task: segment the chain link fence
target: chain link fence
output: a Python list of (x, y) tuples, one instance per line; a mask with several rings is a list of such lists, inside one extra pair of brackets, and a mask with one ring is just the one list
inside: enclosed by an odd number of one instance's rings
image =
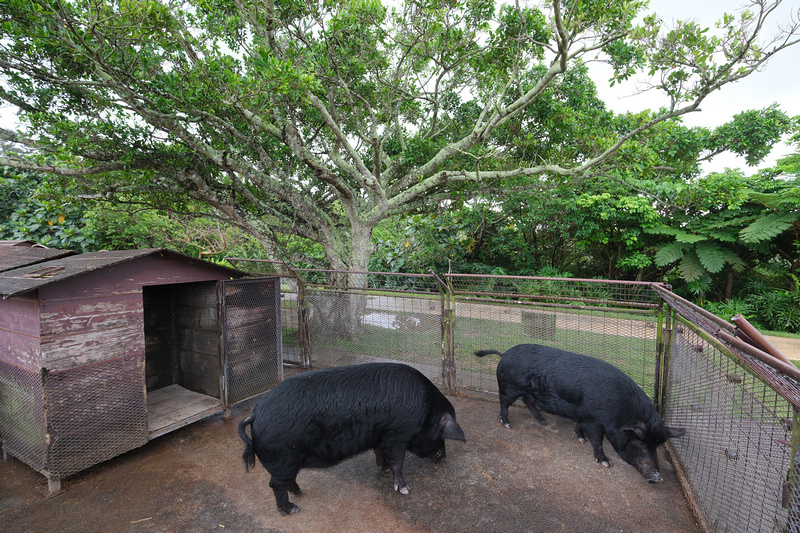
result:
[(47, 373), (44, 382), (44, 408), (46, 419), (48, 449), (46, 469), (50, 477), (65, 477), (142, 445), (148, 441), (147, 411), (145, 405), (145, 395), (141, 379), (144, 363), (141, 358), (121, 358), (58, 372)]
[(279, 276), (281, 281), (280, 290), (281, 330), (283, 350), (283, 364), (296, 365), (307, 368), (311, 365), (308, 342), (309, 336), (306, 318), (306, 308), (298, 303), (305, 300), (304, 290), (305, 285), (297, 270), (282, 262), (270, 260), (255, 260), (243, 258), (228, 258), (229, 262), (239, 268), (257, 276)]
[(45, 427), (45, 414), (42, 408), (43, 381), (39, 373), (29, 369), (25, 369), (0, 361), (0, 400), (0, 421), (9, 426), (4, 431), (2, 443), (4, 455), (8, 454), (18, 457), (37, 471), (46, 470)]
[(306, 279), (303, 307), (306, 311), (309, 336), (309, 350), (312, 363), (316, 367), (337, 366), (372, 361), (400, 361), (416, 368), (433, 381), (446, 387), (443, 381), (444, 348), (442, 344), (442, 317), (445, 307), (442, 281), (434, 275), (402, 275), (387, 273), (348, 272), (305, 269), (297, 272)]

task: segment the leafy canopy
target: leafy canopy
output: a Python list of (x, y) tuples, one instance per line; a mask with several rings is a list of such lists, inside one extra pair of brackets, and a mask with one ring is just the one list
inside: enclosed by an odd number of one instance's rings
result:
[[(488, 0), (414, 0), (384, 4), (377, 0), (185, 0), (5, 0), (0, 6), (0, 98), (18, 108), (23, 126), (18, 132), (0, 128), (0, 165), (52, 173), (71, 179), (73, 188), (86, 193), (144, 198), (153, 206), (172, 210), (203, 203), (202, 215), (225, 219), (253, 235), (273, 258), (285, 252), (287, 239), (298, 237), (319, 244), (330, 267), (365, 269), (373, 250), (372, 232), (380, 221), (395, 215), (422, 212), (434, 205), (467, 200), (502, 185), (530, 189), (591, 179), (628, 167), (649, 141), (646, 133), (698, 108), (707, 95), (761, 68), (770, 57), (797, 42), (794, 25), (765, 38), (766, 20), (780, 1), (760, 1), (737, 17), (726, 15), (713, 35), (689, 22), (664, 31), (654, 14), (637, 27), (632, 23), (647, 3), (642, 0), (497, 4)], [(618, 81), (642, 72), (661, 76), (657, 88), (671, 96), (668, 108), (612, 121), (597, 101), (575, 102), (584, 98), (583, 60), (609, 60)], [(567, 110), (580, 108), (583, 115), (570, 117)], [(736, 132), (720, 132), (720, 139), (734, 138)]]

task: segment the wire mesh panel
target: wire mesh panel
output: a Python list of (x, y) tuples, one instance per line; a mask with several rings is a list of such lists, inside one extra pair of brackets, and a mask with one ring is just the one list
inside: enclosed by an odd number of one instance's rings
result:
[(233, 404), (266, 391), (282, 380), (281, 314), (280, 309), (280, 278), (274, 277), (249, 280), (235, 280), (222, 282), (222, 306), (223, 312), (222, 323), (226, 382), (227, 388), (227, 404)]
[(45, 438), (46, 429), (43, 406), (44, 396), (42, 380), (38, 372), (23, 369), (0, 361), (0, 437), (4, 451), (39, 471), (46, 467), (46, 453)]
[(307, 340), (308, 335), (305, 317), (305, 310), (302, 304), (304, 297), (304, 284), (290, 264), (281, 261), (245, 258), (225, 258), (240, 269), (258, 276), (280, 276), (281, 288), (281, 312), (283, 363), (288, 364), (300, 365), (304, 367), (309, 367)]
[(600, 358), (617, 366), (630, 376), (649, 394), (655, 394), (657, 326), (661, 299), (646, 283), (503, 276), (484, 276), (449, 274), (444, 276), (452, 290), (455, 302), (454, 341), (457, 386), (497, 393), (495, 370), (499, 356), (477, 358), (473, 354), (476, 350), (493, 349), (503, 352), (518, 344), (530, 343), (550, 346)]
[(281, 311), (283, 358), (284, 363), (300, 365), (306, 365), (303, 350), (303, 330), (305, 326), (303, 318), (303, 311), (299, 306), (299, 302), (302, 298), (301, 291), (296, 278), (292, 277), (281, 278)]
[(432, 275), (411, 275), (380, 273), (323, 271), (305, 270), (303, 274), (306, 278), (305, 300), (308, 322), (312, 362), (315, 367), (337, 366), (374, 361), (400, 361), (415, 367), (436, 383), (442, 381), (442, 332), (441, 319), (444, 300)]
[(684, 318), (673, 336), (665, 411), (666, 424), (686, 428), (686, 435), (671, 441), (671, 447), (681, 462), (691, 488), (712, 531), (729, 532), (786, 532), (790, 513), (782, 505), (784, 487), (789, 469), (793, 419), (792, 405), (758, 376), (750, 372), (734, 357), (722, 350)]
[(147, 413), (143, 383), (144, 361), (140, 358), (121, 358), (54, 373), (47, 373), (45, 380), (45, 404), (47, 425), (48, 457), (46, 468), (51, 476), (64, 477), (121, 454), (144, 444), (148, 441)]

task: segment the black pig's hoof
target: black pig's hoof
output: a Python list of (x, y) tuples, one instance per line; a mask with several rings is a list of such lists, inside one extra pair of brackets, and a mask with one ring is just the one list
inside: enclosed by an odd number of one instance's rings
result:
[(399, 486), (401, 485), (399, 483), (395, 483), (394, 486), (394, 490), (404, 495), (408, 495), (410, 491), (408, 485)]
[(300, 512), (300, 508), (296, 505), (290, 502), (289, 504), (284, 507), (280, 508), (279, 509), (280, 514), (284, 516), (296, 514), (296, 513)]
[(505, 428), (510, 429), (511, 429), (511, 427), (510, 423), (506, 422), (504, 423), (501, 419), (501, 423)]
[(652, 484), (659, 483), (663, 480), (659, 472), (657, 472), (648, 477), (648, 482)]
[(578, 442), (582, 443), (582, 444), (586, 442), (586, 439), (582, 437), (577, 438)]
[(596, 459), (596, 462), (600, 463), (603, 467), (608, 468), (612, 467), (611, 466), (611, 464), (609, 460), (606, 460), (608, 459), (602, 460)]

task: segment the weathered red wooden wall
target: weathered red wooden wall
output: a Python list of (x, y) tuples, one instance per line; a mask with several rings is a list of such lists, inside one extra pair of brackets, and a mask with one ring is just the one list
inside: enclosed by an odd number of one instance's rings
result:
[(39, 312), (35, 295), (26, 295), (15, 298), (0, 301), (0, 360), (15, 366), (37, 372), (41, 366)]
[(122, 357), (144, 359), (144, 327), (141, 289), (143, 285), (161, 285), (225, 279), (225, 273), (197, 263), (190, 263), (167, 257), (147, 256), (42, 287), (39, 291), (42, 346), (42, 366), (52, 371), (57, 371)]

